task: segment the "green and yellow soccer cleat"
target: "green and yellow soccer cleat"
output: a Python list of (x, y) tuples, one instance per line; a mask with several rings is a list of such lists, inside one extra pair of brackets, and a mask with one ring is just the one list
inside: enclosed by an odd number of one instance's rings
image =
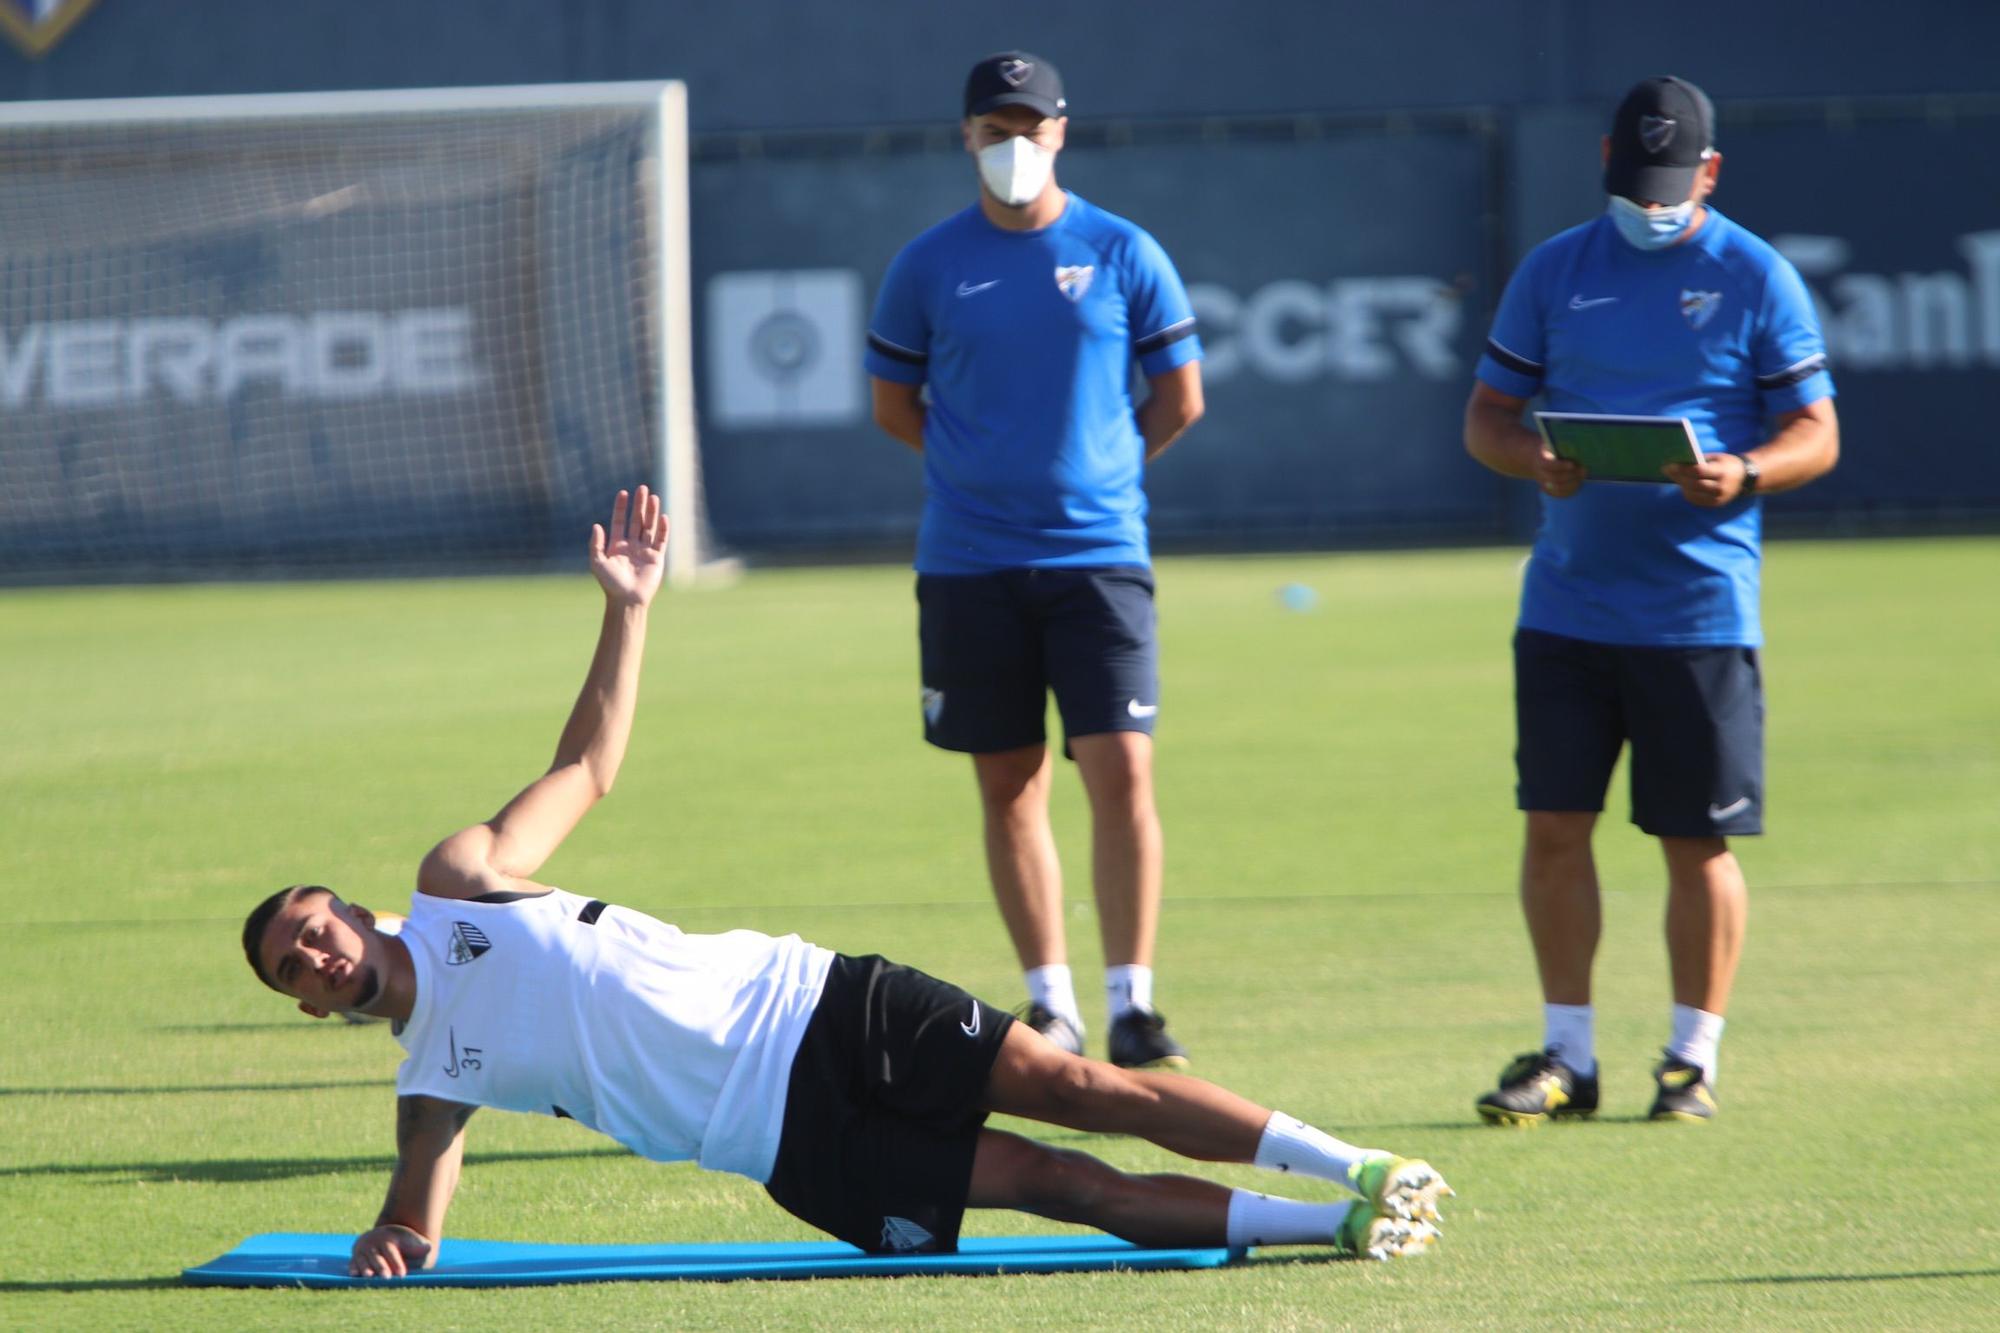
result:
[(1598, 1111), (1599, 1095), (1597, 1072), (1583, 1077), (1548, 1050), (1519, 1055), (1501, 1072), (1499, 1086), (1479, 1099), (1474, 1106), (1480, 1116), (1493, 1125), (1534, 1126), (1551, 1119), (1591, 1117)]
[(1439, 1229), (1427, 1220), (1394, 1217), (1378, 1211), (1368, 1199), (1353, 1202), (1334, 1237), (1337, 1248), (1356, 1257), (1381, 1261), (1425, 1253), (1440, 1237)]
[(1664, 1052), (1663, 1062), (1654, 1070), (1658, 1091), (1648, 1116), (1651, 1120), (1705, 1123), (1717, 1114), (1718, 1108), (1703, 1068)]
[(1375, 1212), (1385, 1218), (1431, 1224), (1439, 1219), (1438, 1200), (1455, 1194), (1438, 1171), (1425, 1161), (1381, 1153), (1363, 1160), (1348, 1169), (1349, 1182)]

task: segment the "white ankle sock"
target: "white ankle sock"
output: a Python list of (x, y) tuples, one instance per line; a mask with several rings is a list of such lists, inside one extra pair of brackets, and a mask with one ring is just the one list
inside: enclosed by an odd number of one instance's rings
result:
[(1707, 1082), (1713, 1087), (1716, 1081), (1719, 1042), (1725, 1026), (1725, 1017), (1686, 1005), (1674, 1004), (1672, 1014), (1672, 1036), (1666, 1048), (1668, 1054), (1702, 1068)]
[(1153, 971), (1151, 967), (1134, 964), (1106, 966), (1105, 979), (1108, 1017), (1114, 1022), (1125, 1013), (1134, 1009), (1152, 1011)]
[(1024, 975), (1031, 1001), (1040, 1005), (1073, 1024), (1081, 1035), (1084, 1029), (1070, 967), (1066, 964), (1051, 964), (1027, 970)]
[(1332, 1244), (1340, 1226), (1353, 1204), (1347, 1201), (1332, 1203), (1307, 1203), (1235, 1188), (1231, 1193), (1227, 1220), (1226, 1243), (1231, 1246), (1259, 1246), (1293, 1244)]
[(1362, 1148), (1343, 1142), (1285, 1113), (1274, 1111), (1264, 1130), (1253, 1161), (1257, 1167), (1280, 1172), (1293, 1172), (1335, 1182), (1352, 1189), (1355, 1185), (1349, 1178), (1349, 1170), (1361, 1161), (1379, 1154), (1379, 1150)]
[(1596, 1062), (1594, 1051), (1594, 1005), (1545, 1004), (1545, 1049), (1552, 1050), (1576, 1073), (1587, 1077), (1595, 1072)]

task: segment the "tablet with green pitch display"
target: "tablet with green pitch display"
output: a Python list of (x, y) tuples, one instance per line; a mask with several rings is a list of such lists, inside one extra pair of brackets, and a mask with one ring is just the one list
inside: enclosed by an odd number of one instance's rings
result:
[(1701, 463), (1703, 454), (1687, 418), (1548, 412), (1536, 412), (1534, 417), (1545, 442), (1557, 456), (1581, 463), (1587, 471), (1589, 480), (1670, 484), (1660, 468), (1671, 463)]

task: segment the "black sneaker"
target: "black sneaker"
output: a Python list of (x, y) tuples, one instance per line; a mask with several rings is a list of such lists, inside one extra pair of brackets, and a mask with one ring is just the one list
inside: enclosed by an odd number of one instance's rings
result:
[(1702, 1068), (1663, 1051), (1664, 1060), (1654, 1071), (1658, 1091), (1648, 1116), (1651, 1120), (1705, 1123), (1716, 1115), (1718, 1108)]
[(1074, 1023), (1044, 1006), (1031, 1000), (1013, 1012), (1016, 1018), (1066, 1053), (1081, 1056), (1083, 1052), (1083, 1034)]
[(1189, 1063), (1185, 1049), (1166, 1032), (1164, 1017), (1155, 1011), (1132, 1009), (1115, 1019), (1110, 1027), (1109, 1054), (1111, 1063), (1124, 1068), (1153, 1069), (1182, 1069)]
[(1579, 1118), (1595, 1115), (1600, 1098), (1596, 1073), (1584, 1078), (1549, 1050), (1520, 1054), (1502, 1071), (1498, 1087), (1475, 1102), (1475, 1109), (1490, 1124), (1534, 1127), (1552, 1118)]

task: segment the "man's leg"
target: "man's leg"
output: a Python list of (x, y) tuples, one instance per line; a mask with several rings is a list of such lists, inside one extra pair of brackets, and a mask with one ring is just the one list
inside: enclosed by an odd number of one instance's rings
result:
[(1128, 1069), (1067, 1054), (1018, 1024), (1007, 1033), (988, 1078), (984, 1109), (1088, 1132), (1122, 1134), (1141, 1138), (1190, 1159), (1251, 1164), (1282, 1173), (1294, 1173), (1336, 1182), (1365, 1196), (1382, 1212), (1405, 1217), (1434, 1218), (1436, 1199), (1450, 1192), (1436, 1172), (1425, 1163), (1346, 1143), (1286, 1114), (1274, 1112), (1213, 1083), (1196, 1078)]
[(1598, 1105), (1591, 982), (1592, 967), (1601, 932), (1601, 904), (1590, 840), (1597, 813), (1571, 810), (1529, 810), (1527, 814), (1520, 888), (1521, 905), (1536, 957), (1544, 1001), (1544, 1031), (1542, 1049), (1519, 1056), (1502, 1071), (1497, 1087), (1476, 1101), (1476, 1111), (1491, 1124), (1535, 1125), (1552, 1118), (1594, 1115)]
[(1601, 934), (1601, 901), (1591, 842), (1597, 813), (1588, 811), (1537, 811), (1527, 812), (1520, 890), (1521, 903), (1536, 957), (1545, 1004), (1568, 1006), (1590, 1006), (1592, 965)]
[(982, 806), (986, 857), (996, 900), (1023, 970), (1067, 962), (1063, 929), (1061, 869), (1047, 812), (1052, 766), (1046, 745), (1037, 745), (972, 757)]
[(1151, 969), (1161, 898), (1163, 839), (1154, 799), (1152, 773), (1153, 740), (1142, 732), (1121, 731), (1071, 738), (1070, 747), (1089, 798), (1093, 823), (1093, 881), (1106, 967), (1130, 965)]
[(1046, 746), (1038, 745), (972, 756), (983, 814), (985, 852), (994, 895), (1025, 975), (1032, 1002), (1073, 1026), (1080, 1043), (1083, 1024), (1068, 967), (1062, 914), (1063, 900), (1061, 869), (1047, 810), (1053, 765)]
[(1152, 727), (1160, 704), (1156, 624), (1151, 574), (1141, 568), (1074, 570), (1046, 581), (1045, 669), (1061, 713), (1070, 756), (1075, 759), (1091, 805), (1093, 828), (1093, 880), (1104, 953), (1110, 1059), (1123, 1067), (1157, 1068), (1185, 1066), (1187, 1052), (1169, 1036), (1152, 1000), (1154, 949), (1161, 899), (1162, 836), (1154, 799)]
[(1226, 1245), (1231, 1189), (1187, 1176), (1164, 1174), (1139, 1175), (1124, 1173), (1087, 1154), (1048, 1146), (1013, 1134), (989, 1129), (982, 1131), (974, 1162), (967, 1207), (1016, 1209), (1058, 1221), (1094, 1227), (1140, 1245), (1158, 1248)]
[(1747, 886), (1739, 863), (1722, 837), (1698, 838), (1661, 838), (1668, 870), (1669, 890), (1666, 914), (1666, 931), (1675, 1003), (1719, 1015), (1725, 1014), (1740, 957), (1747, 923)]
[[(1747, 889), (1740, 865), (1723, 838), (1661, 838), (1669, 879), (1666, 931), (1674, 998), (1672, 1031), (1658, 1076), (1662, 1087), (1653, 1109), (1654, 1119), (1705, 1119), (1715, 1111), (1713, 1091), (1724, 1019), (1743, 944), (1747, 920)], [(1698, 1081), (1681, 1071), (1700, 1070)]]

